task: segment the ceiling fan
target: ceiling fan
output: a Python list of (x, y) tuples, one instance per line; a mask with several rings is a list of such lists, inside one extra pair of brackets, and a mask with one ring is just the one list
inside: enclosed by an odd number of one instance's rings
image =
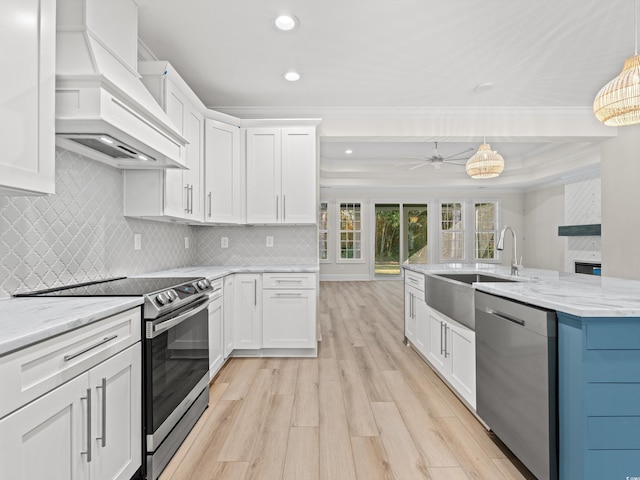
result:
[(407, 170), (414, 170), (428, 165), (433, 166), (437, 171), (441, 168), (443, 164), (447, 164), (459, 166), (463, 166), (465, 164), (455, 163), (462, 160), (466, 161), (469, 157), (464, 157), (456, 158), (461, 155), (474, 150), (471, 147), (463, 151), (451, 155), (443, 156), (438, 153), (438, 142), (434, 142), (433, 155), (427, 157), (403, 155), (403, 158), (411, 158), (419, 160), (417, 161), (399, 164), (394, 166), (404, 166), (411, 165)]

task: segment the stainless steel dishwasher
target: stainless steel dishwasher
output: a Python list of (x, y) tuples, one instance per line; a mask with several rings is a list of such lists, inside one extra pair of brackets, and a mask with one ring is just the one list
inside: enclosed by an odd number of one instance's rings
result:
[(540, 480), (558, 480), (557, 423), (557, 322), (555, 312), (476, 291), (475, 296), (476, 334), (477, 414), (534, 475)]

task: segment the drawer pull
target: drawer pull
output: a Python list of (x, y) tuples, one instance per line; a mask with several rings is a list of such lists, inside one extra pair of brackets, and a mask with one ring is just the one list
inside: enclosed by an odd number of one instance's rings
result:
[(278, 297), (299, 297), (303, 294), (299, 293), (276, 293), (275, 296)]
[(103, 377), (100, 385), (95, 388), (101, 389), (102, 396), (101, 411), (101, 422), (102, 432), (101, 436), (96, 438), (97, 440), (101, 440), (102, 447), (106, 447), (106, 413), (107, 385), (107, 381), (106, 377)]
[(114, 339), (119, 335), (115, 334), (104, 338), (100, 341), (77, 352), (72, 354), (66, 355), (63, 358), (65, 362), (77, 357)]
[(90, 388), (86, 390), (86, 397), (81, 397), (81, 400), (86, 400), (87, 404), (87, 420), (86, 427), (87, 443), (87, 447), (86, 451), (80, 451), (81, 455), (87, 455), (87, 462), (90, 463), (92, 459), (92, 449), (91, 426), (91, 419), (92, 415), (91, 410), (91, 390)]

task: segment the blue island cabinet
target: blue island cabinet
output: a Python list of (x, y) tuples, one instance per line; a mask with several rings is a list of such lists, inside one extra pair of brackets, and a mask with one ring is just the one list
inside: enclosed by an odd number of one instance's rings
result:
[(640, 480), (640, 318), (617, 317), (613, 318), (583, 318), (558, 312), (558, 365), (559, 457), (560, 480)]

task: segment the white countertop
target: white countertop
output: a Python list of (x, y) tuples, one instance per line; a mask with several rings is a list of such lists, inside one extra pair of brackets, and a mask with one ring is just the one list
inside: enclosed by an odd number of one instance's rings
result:
[(260, 266), (248, 265), (246, 266), (195, 266), (185, 267), (137, 275), (139, 277), (203, 277), (212, 280), (223, 277), (230, 274), (241, 273), (319, 273), (319, 265), (262, 265)]
[[(0, 298), (0, 357), (14, 351), (143, 304), (143, 297), (22, 297), (20, 298)], [(211, 280), (235, 273), (318, 273), (319, 265), (268, 265), (266, 266), (194, 266), (161, 271), (137, 276), (152, 277), (205, 277)]]
[(439, 264), (427, 265), (411, 264), (402, 266), (409, 270), (426, 274), (451, 273), (481, 273), (494, 275), (506, 278), (515, 278), (518, 282), (476, 283), (472, 285), (478, 290), (530, 304), (563, 312), (581, 317), (640, 317), (640, 281), (558, 272), (547, 270), (525, 268), (520, 271), (518, 277), (511, 277), (510, 267), (492, 264)]
[(142, 297), (26, 297), (22, 298), (6, 298), (0, 299), (0, 356), (83, 326), (143, 304)]

